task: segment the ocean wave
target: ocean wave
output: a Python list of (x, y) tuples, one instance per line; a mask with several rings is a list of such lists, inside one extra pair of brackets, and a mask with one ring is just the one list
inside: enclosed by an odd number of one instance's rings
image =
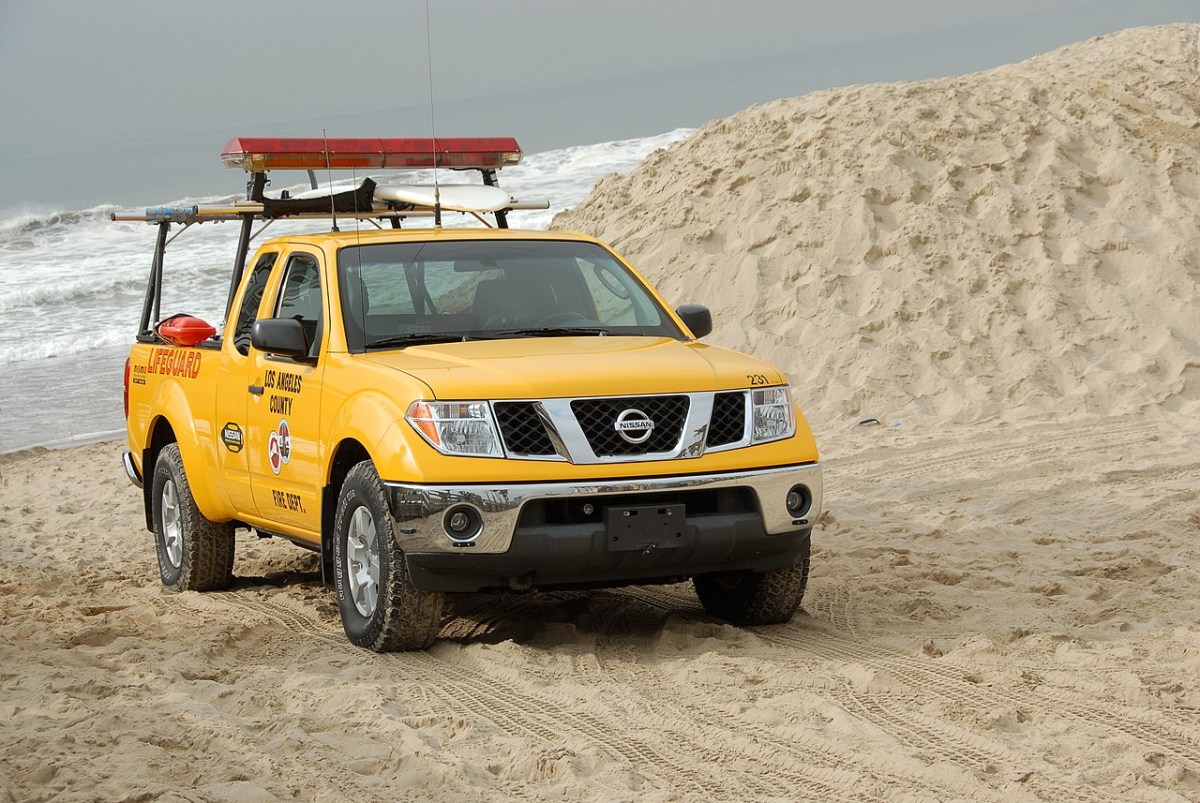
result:
[[(102, 204), (87, 209), (75, 210), (23, 208), (17, 210), (7, 209), (0, 211), (0, 238), (13, 238), (36, 233), (58, 226), (76, 226), (80, 224), (99, 223), (111, 225), (111, 216), (115, 213), (141, 213), (145, 207), (136, 208), (110, 204)], [(168, 206), (188, 206), (210, 204), (230, 204), (243, 196), (226, 194), (218, 196), (187, 196), (163, 205)]]
[[(555, 189), (570, 185), (581, 198), (601, 174), (632, 168), (647, 154), (687, 137), (696, 129), (680, 128), (654, 136), (574, 146), (526, 155), (523, 164), (504, 170), (504, 186), (528, 183), (541, 184), (543, 177), (553, 176)], [(141, 207), (136, 208), (107, 204), (103, 204), (82, 210), (73, 210), (25, 208), (0, 210), (0, 239), (10, 239), (41, 232), (57, 226), (74, 226), (87, 223), (110, 223), (112, 213), (143, 211)], [(239, 193), (184, 197), (171, 202), (167, 206), (215, 204), (229, 204), (242, 197)], [(402, 177), (406, 183), (433, 183), (433, 170), (378, 173), (378, 179), (389, 180)], [(550, 198), (553, 206), (572, 205), (578, 198)], [(286, 186), (291, 191), (308, 190), (307, 182)]]
[(550, 168), (560, 173), (593, 176), (598, 169), (616, 171), (627, 170), (635, 166), (647, 155), (690, 136), (696, 130), (691, 128), (680, 128), (655, 136), (625, 140), (618, 140), (587, 145), (579, 145), (531, 155), (519, 166), (509, 171), (516, 175), (525, 165), (535, 170)]
[[(136, 209), (104, 204), (81, 210), (65, 210), (31, 205), (0, 210), (0, 314), (5, 314), (7, 342), (0, 338), (0, 364), (86, 351), (94, 336), (90, 328), (98, 321), (127, 320), (139, 310), (154, 243), (154, 227), (139, 223), (112, 223), (112, 213)], [(522, 164), (503, 170), (502, 186), (524, 200), (547, 200), (550, 209), (516, 211), (509, 218), (516, 228), (545, 229), (556, 213), (579, 202), (601, 176), (631, 169), (649, 153), (685, 138), (693, 129), (678, 129), (654, 136), (567, 147), (527, 155)], [(197, 227), (169, 247), (164, 272), (164, 309), (184, 309), (221, 318), (237, 226)], [(180, 198), (170, 205), (220, 204), (232, 202), (236, 196), (225, 194)], [(312, 221), (277, 221), (267, 236), (311, 230)], [(395, 172), (409, 183), (432, 183), (433, 170)], [(124, 327), (116, 327), (103, 343), (129, 343)], [(469, 216), (447, 215), (445, 226), (475, 225)], [(441, 181), (462, 180), (452, 171), (440, 171)], [(48, 329), (56, 334), (48, 340), (41, 335)], [(293, 190), (307, 189), (306, 184), (295, 184)]]
[(118, 278), (103, 280), (91, 278), (81, 278), (6, 292), (0, 292), (0, 312), (54, 305), (55, 306), (79, 300), (92, 300), (98, 296), (121, 292), (141, 293), (146, 285), (146, 277), (138, 278)]
[[(217, 196), (188, 196), (163, 204), (156, 206), (183, 206), (206, 205), (228, 205), (240, 200), (244, 200), (244, 194), (226, 194)], [(136, 211), (143, 211), (143, 207), (139, 207)]]
[[(120, 369), (134, 336), (155, 240), (155, 227), (141, 222), (111, 222), (112, 212), (141, 212), (143, 208), (106, 204), (80, 210), (66, 210), (30, 203), (0, 209), (0, 319), (0, 382), (8, 421), (38, 421), (36, 438), (16, 446), (58, 442), (77, 435), (75, 421), (94, 422), (109, 410), (115, 427), (120, 425)], [(579, 203), (601, 176), (631, 170), (648, 154), (686, 137), (692, 130), (680, 129), (651, 137), (614, 141), (527, 154), (523, 164), (502, 170), (500, 185), (524, 200), (547, 200), (550, 209), (516, 211), (508, 218), (515, 227), (545, 229), (555, 213)], [(216, 323), (222, 320), (238, 226), (197, 226), (169, 246), (164, 267), (163, 313), (186, 310)], [(271, 237), (313, 230), (313, 221), (279, 221), (266, 230), (254, 246)], [(89, 377), (70, 394), (46, 378), (67, 370)], [(166, 205), (227, 204), (241, 196), (225, 194), (181, 198)], [(431, 183), (432, 170), (399, 174), (406, 183)], [(54, 394), (54, 414), (48, 421), (38, 417), (49, 394)], [(0, 449), (14, 446), (11, 437), (17, 426), (0, 432)], [(284, 173), (270, 190), (273, 195), (294, 180)], [(439, 180), (449, 183), (462, 181), (454, 171), (439, 171)], [(288, 189), (307, 190), (306, 183), (295, 183)], [(446, 225), (458, 224), (456, 216), (447, 216)], [(172, 236), (182, 229), (173, 225)]]
[(0, 344), (0, 365), (6, 365), (77, 354), (83, 354), (97, 350), (124, 345), (132, 346), (134, 339), (133, 328), (126, 326), (112, 326), (99, 331), (88, 332), (85, 336), (78, 333), (72, 333), (28, 339), (6, 344)]
[(34, 233), (56, 226), (67, 226), (93, 222), (108, 221), (110, 216), (119, 207), (106, 204), (83, 210), (68, 211), (60, 210), (45, 212), (22, 212), (0, 219), (0, 237), (15, 237)]

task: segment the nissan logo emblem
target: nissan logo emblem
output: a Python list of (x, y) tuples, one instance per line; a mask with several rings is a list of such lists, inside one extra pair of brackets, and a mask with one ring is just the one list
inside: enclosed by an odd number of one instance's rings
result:
[(627, 442), (631, 444), (641, 444), (649, 439), (655, 426), (653, 421), (641, 410), (631, 408), (623, 411), (618, 415), (613, 426), (614, 430)]

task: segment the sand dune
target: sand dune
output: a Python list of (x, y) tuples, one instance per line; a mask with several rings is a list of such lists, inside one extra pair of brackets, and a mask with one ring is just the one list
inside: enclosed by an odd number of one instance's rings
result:
[(1195, 24), (1122, 31), (999, 70), (936, 81), (847, 87), (761, 105), (703, 127), (694, 137), (652, 156), (628, 176), (607, 178), (584, 204), (556, 218), (554, 227), (583, 230), (614, 244), (674, 300), (692, 299), (712, 305), (718, 329), (710, 340), (760, 353), (788, 371), (818, 424), (856, 416), (920, 417), (938, 421), (1018, 420), (1033, 415), (1117, 414), (1155, 408), (1196, 414), (1200, 397), (1200, 315), (1195, 314), (1200, 261), (1200, 78)]
[(991, 72), (931, 82), (851, 87), (768, 104), (709, 125), (624, 178), (606, 179), (586, 202), (557, 221), (611, 240), (676, 302), (706, 301), (718, 315), (712, 342), (749, 348), (788, 369), (826, 451), (828, 509), (815, 542), (813, 575), (803, 612), (787, 625), (746, 630), (707, 617), (687, 586), (458, 600), (438, 644), (426, 653), (378, 655), (348, 645), (312, 556), (279, 542), (239, 533), (236, 586), (228, 592), (169, 594), (161, 588), (137, 493), (120, 473), (120, 443), (0, 456), (0, 800), (989, 800), (1200, 800), (1200, 314), (1200, 25), (1123, 31)]

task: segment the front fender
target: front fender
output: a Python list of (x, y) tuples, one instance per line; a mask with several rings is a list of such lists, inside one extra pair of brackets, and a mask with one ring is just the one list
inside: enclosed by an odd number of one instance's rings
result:
[[(344, 402), (331, 419), (325, 443), (333, 446), (352, 438), (365, 446), (381, 477), (395, 476), (400, 477), (411, 476), (412, 454), (408, 444), (401, 438), (391, 437), (390, 432), (403, 418), (405, 412), (387, 395), (372, 391), (366, 391), (355, 395)], [(327, 455), (326, 482), (331, 480), (334, 454), (332, 448)], [(394, 474), (398, 470), (405, 473)]]

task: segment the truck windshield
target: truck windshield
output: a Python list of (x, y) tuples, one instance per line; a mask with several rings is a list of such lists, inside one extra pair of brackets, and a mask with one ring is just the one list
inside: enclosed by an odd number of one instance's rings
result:
[(588, 336), (616, 335), (686, 337), (646, 289), (610, 252), (594, 243), (529, 239), (366, 244), (347, 247), (339, 251), (338, 270), (341, 304), (350, 352), (459, 340), (575, 335)]

